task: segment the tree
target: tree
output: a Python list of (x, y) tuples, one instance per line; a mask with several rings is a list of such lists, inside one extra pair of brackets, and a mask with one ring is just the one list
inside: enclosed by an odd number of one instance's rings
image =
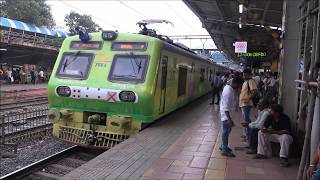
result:
[(74, 35), (78, 33), (76, 29), (77, 27), (81, 27), (85, 29), (88, 32), (96, 32), (98, 31), (100, 27), (92, 20), (91, 16), (84, 14), (82, 15), (76, 12), (73, 11), (66, 15), (64, 20), (66, 24), (69, 28), (69, 31), (71, 35)]
[(52, 16), (50, 6), (45, 3), (45, 0), (0, 0), (0, 15), (11, 19), (22, 21), (28, 23), (33, 23), (37, 26), (42, 26), (53, 27), (55, 26), (55, 22)]
[(6, 5), (5, 1), (0, 0), (0, 16), (5, 17), (7, 17)]

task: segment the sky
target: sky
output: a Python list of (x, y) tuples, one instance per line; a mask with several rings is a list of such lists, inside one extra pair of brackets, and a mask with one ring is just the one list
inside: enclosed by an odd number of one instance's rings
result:
[[(180, 0), (168, 0), (164, 1), (152, 0), (146, 0), (142, 1), (134, 0), (47, 0), (47, 4), (51, 7), (52, 14), (58, 27), (64, 27), (66, 31), (64, 20), (65, 15), (73, 11), (83, 14), (87, 14), (92, 16), (93, 21), (105, 30), (117, 30), (121, 32), (127, 32), (136, 33), (140, 30), (136, 23), (141, 20), (148, 19), (163, 19), (171, 22), (175, 25), (165, 24), (156, 24), (149, 26), (149, 27), (157, 30), (160, 34), (169, 35), (208, 35), (207, 29), (202, 28), (202, 24), (197, 16)], [(194, 48), (202, 48), (204, 43), (205, 48), (216, 48), (212, 40), (198, 40), (179, 40), (179, 42), (184, 44), (189, 47)]]

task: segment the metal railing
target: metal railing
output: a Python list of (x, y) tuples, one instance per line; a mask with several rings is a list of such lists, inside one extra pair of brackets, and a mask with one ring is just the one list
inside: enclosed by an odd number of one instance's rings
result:
[(18, 32), (14, 32), (11, 28), (8, 30), (1, 29), (0, 34), (0, 41), (3, 43), (21, 45), (25, 46), (34, 47), (45, 49), (58, 50), (62, 43), (63, 39), (58, 37), (48, 36), (47, 35), (43, 37), (38, 35), (37, 33), (34, 33), (34, 35), (26, 34), (23, 30), (22, 33)]
[(301, 76), (301, 80), (296, 80), (296, 88), (298, 92), (298, 115), (299, 113), (298, 122), (299, 130), (304, 131), (305, 136), (304, 137), (303, 148), (297, 179), (300, 180), (307, 180), (307, 170), (310, 163), (314, 157), (314, 153), (319, 143), (320, 125), (320, 10), (320, 0), (302, 0), (299, 6), (300, 12), (300, 18), (296, 21), (300, 23), (301, 30), (300, 35), (299, 61), (303, 61), (304, 68)]

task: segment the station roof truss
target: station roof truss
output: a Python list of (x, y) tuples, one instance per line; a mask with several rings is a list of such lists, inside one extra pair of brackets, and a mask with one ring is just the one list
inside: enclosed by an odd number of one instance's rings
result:
[[(234, 52), (234, 42), (239, 41), (248, 41), (248, 52), (264, 52), (268, 55), (264, 58), (264, 61), (272, 60), (278, 57), (281, 45), (280, 40), (282, 25), (283, 3), (284, 0), (183, 0), (186, 5), (196, 14), (214, 41), (219, 50), (224, 51), (230, 59), (237, 60), (241, 60)], [(239, 5), (243, 4), (243, 12), (240, 14)]]

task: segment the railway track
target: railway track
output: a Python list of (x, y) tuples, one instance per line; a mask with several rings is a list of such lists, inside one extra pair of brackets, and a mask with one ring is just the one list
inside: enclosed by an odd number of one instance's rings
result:
[(105, 151), (99, 150), (95, 150), (83, 148), (79, 146), (73, 146), (69, 148), (47, 157), (38, 161), (18, 170), (4, 176), (0, 177), (0, 180), (15, 179), (26, 179), (24, 180), (44, 179), (48, 180), (55, 179), (59, 179), (66, 174), (76, 168), (80, 166), (99, 155)]
[(18, 101), (10, 102), (2, 102), (0, 105), (0, 111), (2, 111), (3, 112), (12, 110), (17, 109), (23, 108), (29, 106), (35, 106), (44, 105), (48, 104), (48, 100), (46, 96), (41, 97), (31, 98), (30, 98)]
[(0, 138), (5, 138), (5, 142), (16, 142), (27, 139), (29, 137), (35, 137), (47, 135), (51, 133), (52, 129), (52, 123), (48, 120), (47, 115), (47, 106), (43, 106), (45, 107), (33, 107), (33, 109), (26, 111), (7, 114), (6, 115), (1, 117), (0, 128), (1, 129), (0, 134), (1, 134)]

